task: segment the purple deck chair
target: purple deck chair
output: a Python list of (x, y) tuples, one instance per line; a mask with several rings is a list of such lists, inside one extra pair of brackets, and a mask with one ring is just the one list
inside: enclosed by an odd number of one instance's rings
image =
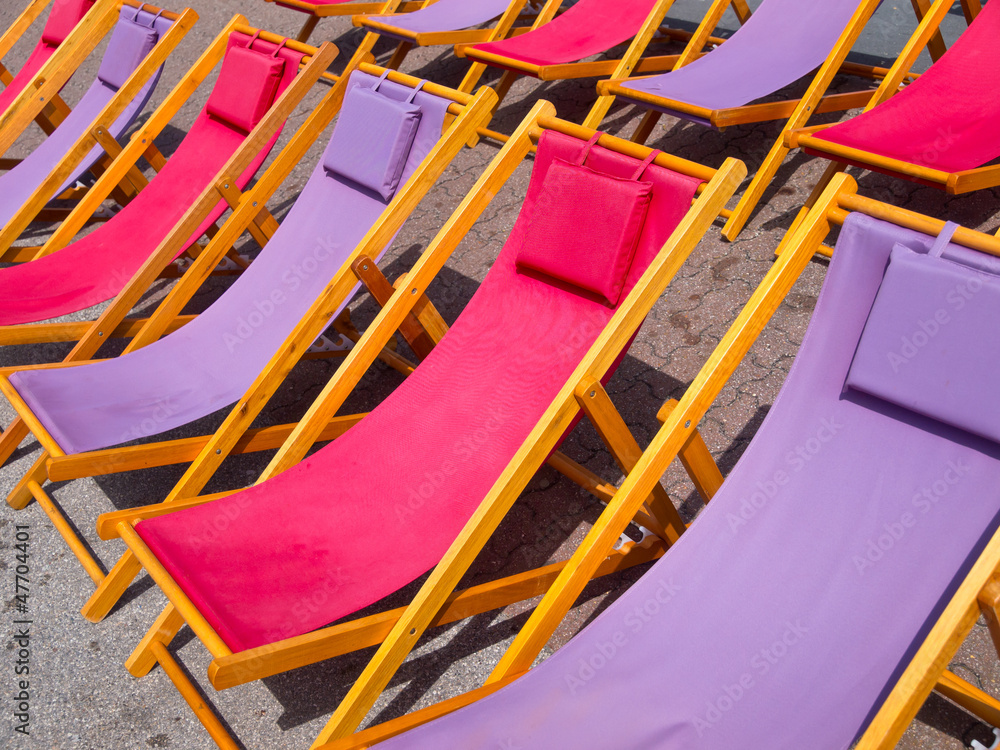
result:
[(515, 682), (463, 709), (378, 745), (381, 750), (457, 748), (657, 748), (663, 750), (706, 750), (734, 746), (755, 750), (847, 750), (870, 720), (1000, 521), (1000, 408), (991, 386), (998, 359), (997, 348), (981, 345), (1000, 309), (1000, 260), (862, 215), (846, 219), (812, 322), (786, 382), (759, 431), (726, 482), (680, 541), (617, 601), (559, 651)]
[[(859, 5), (858, 0), (825, 0), (821, 2), (796, 0), (765, 0), (744, 24), (722, 45), (685, 66), (674, 71), (623, 83), (619, 95), (628, 98), (627, 90), (633, 90), (714, 110), (739, 107), (772, 94), (806, 76), (825, 61)], [(669, 108), (643, 103), (646, 107), (711, 126), (707, 120)], [(774, 44), (774, 39), (781, 39), (781, 44)]]
[[(172, 25), (171, 21), (147, 11), (124, 6), (95, 79), (77, 105), (56, 130), (19, 164), (0, 177), (0, 226), (9, 221), (65, 156), (80, 136), (88, 130), (97, 116), (111, 101), (119, 89), (151, 50), (158, 40)], [(155, 72), (108, 130), (116, 140), (132, 125), (151, 97), (160, 77), (161, 68)], [(58, 195), (78, 181), (97, 161), (104, 151), (96, 146), (85, 158), (54, 195)]]
[[(159, 341), (121, 357), (70, 368), (18, 372), (10, 377), (12, 384), (68, 455), (162, 433), (200, 418), (235, 402), (241, 397), (390, 202), (380, 194), (328, 170), (337, 131), (285, 221), (251, 265), (219, 299), (187, 325)], [(402, 185), (440, 139), (449, 101), (419, 90), (412, 101), (422, 112), (400, 179)], [(348, 121), (349, 94), (358, 86), (370, 88), (377, 79), (360, 71), (353, 73), (337, 127)], [(397, 102), (408, 99), (413, 89), (384, 79), (378, 90)], [(353, 165), (340, 165), (342, 169), (367, 167), (356, 160)]]
[[(879, 3), (872, 0), (765, 0), (732, 37), (710, 52), (682, 67), (667, 73), (638, 79), (603, 82), (598, 87), (601, 94), (610, 94), (658, 113), (664, 113), (708, 126), (742, 124), (777, 119), (771, 111), (745, 110), (737, 114), (734, 110), (771, 95), (807, 76), (824, 64), (839, 67), (852, 45), (848, 44), (839, 58), (834, 54), (839, 40), (859, 36), (868, 15), (855, 24), (852, 20), (861, 7), (873, 13)], [(768, 183), (773, 179), (789, 149), (783, 143), (784, 132), (806, 123), (825, 93), (827, 84), (817, 74), (802, 98), (816, 99), (811, 110), (796, 114), (788, 121), (724, 229), (726, 238), (734, 239), (742, 229)], [(866, 105), (875, 91), (865, 88), (835, 102), (835, 110)]]
[[(381, 23), (409, 31), (415, 34), (456, 31), (484, 24), (503, 14), (510, 4), (510, 0), (438, 0), (431, 5), (414, 12), (382, 16), (376, 15), (364, 17), (361, 22), (363, 26), (368, 26), (367, 21)], [(380, 28), (378, 33), (405, 41), (405, 37), (393, 35), (390, 31)]]

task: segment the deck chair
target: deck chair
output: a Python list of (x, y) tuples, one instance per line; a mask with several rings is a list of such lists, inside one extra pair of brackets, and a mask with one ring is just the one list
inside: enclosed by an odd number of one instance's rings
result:
[[(471, 97), (402, 75), (383, 80), (387, 70), (365, 65), (328, 92), (319, 115), (302, 128), (298, 141), (289, 145), (298, 155), (323, 131), (343, 100), (346, 104), (327, 149), (288, 216), (251, 265), (219, 299), (181, 329), (161, 339), (144, 329), (121, 357), (73, 367), (13, 372), (3, 386), (26, 421), (46, 451), (36, 463), (40, 474), (29, 472), (7, 501), (22, 508), (33, 495), (45, 507), (96, 584), (105, 581), (104, 570), (70, 528), (40, 485), (48, 478), (62, 475), (60, 465), (70, 465), (77, 477), (191, 461), (208, 442), (242, 440), (235, 452), (279, 447), (294, 424), (247, 432), (246, 417), (252, 421), (318, 335), (308, 330), (318, 320), (336, 320), (359, 285), (351, 266), (362, 254), (374, 265), (409, 214), (476, 130), (488, 121), (496, 97), (488, 88)], [(421, 114), (411, 142), (398, 156), (404, 168), (390, 192), (356, 171), (358, 151), (372, 153), (374, 144), (363, 142), (361, 131), (391, 126), (387, 111), (371, 107), (372, 96), (391, 111), (399, 105)], [(112, 449), (121, 443), (158, 435), (230, 406), (240, 401), (240, 426), (225, 425), (214, 435)], [(84, 610), (90, 619), (100, 619), (118, 598), (110, 581)], [(198, 290), (198, 268), (171, 291), (170, 310)], [(217, 237), (197, 262), (204, 266), (225, 242)], [(277, 372), (267, 366), (281, 347), (290, 350), (282, 355)], [(154, 330), (167, 315), (159, 310), (149, 321)], [(271, 192), (280, 184), (265, 173)], [(249, 199), (261, 202), (262, 194), (251, 190)], [(340, 285), (337, 295), (327, 293), (331, 285)], [(446, 127), (449, 112), (458, 117)], [(222, 227), (229, 236), (235, 228)]]
[[(84, 309), (117, 296), (180, 220), (197, 214), (198, 222), (186, 222), (190, 232), (178, 253), (194, 244), (228, 208), (228, 202), (254, 175), (276, 141), (285, 118), (323, 71), (318, 62), (299, 73), (304, 57), (310, 53), (309, 64), (318, 59), (314, 48), (262, 33), (252, 40), (252, 50), (243, 51), (257, 30), (244, 25), (240, 16), (230, 23), (124, 149), (112, 139), (89, 133), (88, 151), (95, 142), (116, 159), (42, 247), (19, 247), (7, 254), (4, 259), (29, 261), (0, 270), (0, 345), (58, 340), (65, 326), (38, 322)], [(162, 159), (152, 141), (220, 59), (224, 67), (205, 106), (169, 161)], [(106, 195), (108, 188), (127, 176), (142, 190), (126, 207), (100, 228), (73, 242), (69, 242)], [(159, 171), (148, 184), (134, 165), (142, 155)], [(210, 205), (193, 203), (208, 192), (214, 198)], [(336, 50), (331, 45), (322, 56), (332, 60)], [(291, 84), (298, 79), (303, 83), (292, 90)], [(266, 117), (280, 107), (280, 115)]]
[(99, 163), (105, 155), (100, 146), (89, 147), (91, 132), (97, 130), (116, 141), (130, 128), (154, 92), (165, 60), (199, 17), (193, 10), (186, 9), (179, 15), (148, 5), (141, 9), (123, 2), (108, 46), (95, 79), (73, 110), (50, 136), (0, 178), (0, 247), (8, 245), (5, 238), (21, 232), (31, 220), (56, 218), (61, 213), (45, 207), (51, 198), (67, 196), (70, 189), (92, 169), (107, 166)]
[[(1000, 702), (944, 669), (982, 611), (998, 644), (1000, 548), (1000, 445), (989, 386), (996, 353), (981, 346), (1000, 302), (1000, 241), (925, 217), (858, 196), (850, 176), (836, 178), (663, 426), (495, 669), (484, 689), (326, 746), (328, 750), (359, 748), (521, 747), (712, 748), (738, 741), (747, 748), (891, 749), (933, 688), (994, 725), (1000, 720)], [(670, 463), (724, 383), (744, 330), (762, 325), (758, 302), (791, 282), (835, 224), (843, 224), (821, 297), (790, 374), (753, 441), (715, 496), (674, 547), (592, 623), (539, 667), (528, 668), (618, 535), (613, 535)], [(459, 711), (388, 741), (403, 728), (465, 706)], [(901, 351), (904, 340), (924, 345)], [(934, 336), (920, 323), (940, 326)]]
[[(555, 13), (561, 4), (561, 0), (549, 0), (539, 13), (530, 31), (517, 37), (480, 44), (456, 46), (456, 54), (477, 64), (498, 67), (505, 71), (496, 88), (501, 101), (518, 75), (528, 75), (544, 81), (606, 76), (623, 77), (635, 72), (652, 72), (672, 69), (678, 60), (678, 55), (645, 56), (647, 48), (653, 40), (674, 0), (580, 0), (556, 18)], [(600, 99), (582, 124), (595, 129), (611, 106), (611, 100)], [(631, 44), (621, 59), (580, 62), (586, 58), (603, 53), (630, 39)], [(749, 17), (749, 10), (744, 0), (736, 0), (734, 5), (741, 19)], [(502, 141), (506, 135), (488, 132), (489, 136)]]
[[(827, 2), (801, 2), (797, 0), (764, 0), (751, 18), (724, 45), (700, 57), (700, 39), (713, 29), (730, 1), (716, 0), (678, 65), (678, 69), (663, 75), (632, 80), (601, 81), (597, 91), (611, 101), (616, 97), (649, 110), (632, 138), (637, 142), (645, 142), (662, 113), (716, 128), (774, 120), (786, 120), (782, 132), (728, 219), (722, 234), (731, 241), (739, 235), (790, 150), (783, 140), (784, 133), (805, 124), (813, 114), (863, 107), (873, 98), (875, 88), (828, 95), (827, 90), (837, 72), (873, 77), (886, 71), (844, 61), (878, 5), (880, 0), (831, 0)], [(776, 102), (753, 103), (803, 78), (811, 77), (802, 98)], [(785, 41), (778, 46), (773, 42), (779, 38)]]
[[(597, 134), (551, 117), (552, 105), (539, 101), (410, 272), (252, 488), (220, 498), (194, 497), (206, 479), (172, 494), (175, 501), (100, 517), (101, 538), (121, 537), (172, 602), (127, 664), (138, 677), (160, 662), (173, 678), (181, 674), (166, 646), (186, 621), (215, 657), (209, 676), (218, 690), (380, 642), (399, 611), (322, 627), (390, 594), (433, 566), (471, 515), (491, 517), (491, 529), (478, 539), (463, 537), (464, 551), (451, 565), (442, 588), (446, 600), (495, 527), (581, 411), (574, 392), (608, 377), (655, 300), (713, 221), (715, 211), (741, 178), (742, 164), (732, 159), (717, 172), (610, 137)], [(463, 313), (414, 372), (380, 405), (332, 443), (302, 461), (391, 332), (400, 325), (441, 265), (535, 143), (539, 145), (524, 207), (501, 254)], [(551, 566), (456, 594), (443, 622), (535, 595), (554, 572)], [(579, 243), (569, 257), (550, 249), (552, 238), (601, 211), (584, 264), (579, 263)], [(414, 643), (414, 636), (381, 671), (384, 680), (342, 709), (363, 716)], [(647, 522), (673, 539), (683, 524), (665, 493)], [(651, 558), (668, 543), (629, 549), (608, 559), (608, 570)], [(291, 622), (280, 601), (306, 595), (321, 603), (311, 616)], [(268, 515), (267, 527), (287, 531), (288, 539), (261, 546), (251, 529), (260, 527), (259, 512)], [(617, 198), (652, 189), (644, 224), (633, 214), (634, 200)], [(635, 242), (632, 264), (615, 262), (609, 275), (599, 267)], [(270, 555), (278, 546), (304, 551), (303, 564)], [(202, 710), (199, 716), (219, 742), (222, 726)], [(205, 588), (201, 574), (209, 571), (227, 584)], [(210, 529), (221, 516), (233, 519), (223, 534)], [(423, 613), (432, 619), (440, 608), (430, 603)], [(177, 681), (183, 695), (192, 695), (190, 685)], [(651, 186), (627, 185), (639, 176)], [(287, 587), (274, 574), (287, 572)]]
[[(397, 70), (412, 47), (419, 47), (496, 41), (526, 31), (528, 27), (514, 27), (528, 5), (541, 5), (540, 1), (518, 0), (437, 0), (431, 4), (416, 11), (386, 15), (367, 15), (355, 16), (352, 23), (368, 31), (370, 39), (365, 41), (372, 47), (379, 37), (385, 37), (399, 44), (386, 66)], [(470, 92), (474, 90), (486, 66), (474, 63), (458, 88), (461, 92)], [(477, 28), (494, 21), (492, 28)]]
[(990, 163), (1000, 156), (1000, 140), (995, 124), (1000, 116), (1000, 99), (984, 81), (992, 81), (1000, 72), (1000, 54), (995, 43), (1000, 27), (1000, 4), (970, 7), (971, 24), (951, 49), (918, 79), (900, 91), (902, 71), (913, 62), (951, 8), (941, 0), (925, 15), (925, 19), (864, 113), (841, 124), (793, 130), (787, 137), (788, 146), (802, 148), (809, 154), (833, 161), (796, 219), (798, 225), (835, 174), (852, 165), (945, 190), (947, 194), (956, 195), (1000, 185), (1000, 166)]
[[(0, 116), (8, 111), (25, 88), (34, 81), (45, 65), (55, 54), (58, 48), (95, 4), (95, 0), (55, 0), (39, 39), (23, 65), (14, 74), (0, 62), (0, 82), (4, 87), (0, 94)], [(25, 9), (0, 38), (0, 60), (5, 57), (33, 23), (44, 11), (49, 0), (31, 0)], [(49, 133), (68, 112), (67, 104), (57, 97), (42, 111), (36, 112), (40, 125)], [(56, 92), (69, 78), (76, 66), (68, 62), (65, 72), (60, 75), (51, 66), (48, 72), (57, 74), (61, 80)]]
[(265, 0), (265, 2), (276, 2), (279, 6), (305, 13), (309, 15), (296, 40), (303, 42), (307, 41), (321, 18), (340, 16), (353, 16), (361, 14), (381, 14), (397, 12), (407, 12), (419, 9), (435, 0), (388, 0), (384, 2), (376, 2), (361, 0)]

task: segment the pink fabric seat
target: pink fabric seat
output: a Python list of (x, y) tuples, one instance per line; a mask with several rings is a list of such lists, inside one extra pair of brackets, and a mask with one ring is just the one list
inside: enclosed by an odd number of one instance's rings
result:
[(52, 7), (41, 37), (24, 64), (14, 76), (12, 81), (0, 93), (0, 114), (5, 112), (21, 92), (36, 76), (40, 70), (51, 57), (65, 38), (86, 14), (96, 0), (54, 0)]
[[(383, 598), (402, 587), (437, 563), (616, 310), (600, 297), (548, 275), (519, 271), (516, 262), (535, 209), (567, 198), (561, 190), (543, 190), (543, 181), (555, 159), (575, 162), (584, 151), (583, 141), (548, 131), (541, 140), (524, 206), (503, 251), (465, 310), (437, 347), (389, 398), (345, 434), (298, 465), (261, 484), (211, 503), (137, 523), (137, 532), (234, 652), (313, 630)], [(689, 210), (699, 181), (653, 166), (641, 175), (654, 186), (647, 216), (624, 286), (623, 299)], [(595, 146), (586, 166), (615, 177), (631, 178), (640, 162)], [(307, 600), (316, 606), (295, 606)]]
[[(115, 217), (94, 231), (53, 254), (17, 266), (0, 269), (0, 325), (33, 323), (85, 309), (116, 296), (225, 164), (247, 138), (248, 132), (211, 114), (206, 104), (179, 147), (156, 177)], [(283, 47), (278, 54), (286, 63), (275, 96), (279, 96), (295, 77), (302, 55)], [(280, 129), (253, 159), (236, 184), (242, 188), (261, 165), (280, 134)], [(221, 200), (189, 240), (196, 241), (226, 209), (227, 204)], [(250, 37), (235, 32), (229, 39), (229, 48), (246, 46)], [(257, 39), (253, 49), (272, 53), (275, 45)], [(219, 85), (208, 100), (211, 105)]]

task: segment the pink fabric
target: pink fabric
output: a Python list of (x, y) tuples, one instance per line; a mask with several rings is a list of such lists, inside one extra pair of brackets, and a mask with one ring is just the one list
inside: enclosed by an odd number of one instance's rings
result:
[(0, 114), (4, 113), (15, 99), (55, 52), (57, 47), (88, 11), (95, 0), (55, 0), (43, 31), (42, 37), (31, 53), (23, 66), (18, 70), (10, 84), (0, 91)]
[[(316, 6), (333, 5), (343, 4), (348, 2), (353, 3), (359, 2), (361, 0), (310, 0), (310, 5)], [(297, 6), (288, 5), (279, 1), (277, 5), (294, 10), (302, 12), (310, 12)]]
[[(110, 221), (59, 251), (37, 260), (0, 269), (0, 325), (37, 322), (84, 309), (114, 297), (133, 276), (246, 138), (247, 133), (210, 117), (204, 109), (177, 150), (146, 188)], [(283, 48), (279, 54), (286, 59), (285, 73), (279, 86), (279, 95), (295, 76), (302, 56)], [(262, 164), (277, 138), (277, 133), (254, 158), (236, 184), (243, 187)], [(221, 200), (188, 241), (196, 241), (226, 209), (227, 204)], [(230, 36), (229, 47), (246, 45), (250, 37), (237, 33)], [(254, 47), (270, 53), (275, 45), (258, 40)]]
[(606, 51), (632, 38), (637, 33), (655, 5), (655, 0), (579, 0), (576, 4), (549, 22), (530, 32), (516, 37), (480, 44), (468, 49), (468, 57), (476, 59), (475, 52), (480, 50), (541, 66), (571, 63)]
[(941, 59), (905, 89), (868, 112), (818, 133), (816, 138), (913, 164), (947, 172), (958, 172), (983, 166), (1000, 156), (1000, 90), (995, 84), (1000, 71), (1000, 2), (985, 5), (974, 22)]
[(94, 4), (95, 0), (54, 0), (50, 13), (42, 33), (42, 41), (53, 47), (60, 45)]
[(285, 64), (283, 59), (244, 48), (237, 47), (229, 50), (225, 58), (218, 79), (206, 104), (208, 113), (247, 132), (253, 129), (273, 103)]
[[(542, 203), (544, 178), (555, 158), (576, 161), (586, 144), (567, 136), (547, 132), (540, 142), (524, 206), (503, 251), (466, 309), (428, 358), (382, 404), (339, 439), (273, 479), (220, 500), (139, 523), (136, 531), (234, 652), (304, 633), (351, 613), (401, 588), (438, 562), (615, 311), (570, 286), (517, 273), (514, 260), (524, 244), (527, 221)], [(633, 286), (688, 211), (699, 181), (653, 166), (644, 177), (655, 185), (649, 213), (625, 289)], [(592, 168), (625, 178), (635, 173), (637, 161), (597, 147), (588, 162)]]
[(545, 197), (558, 196), (556, 200), (534, 212), (527, 228), (525, 245), (516, 258), (519, 270), (533, 270), (564, 281), (598, 295), (612, 307), (618, 303), (633, 258), (652, 194), (652, 183), (605, 176), (586, 167), (555, 159), (546, 176)]

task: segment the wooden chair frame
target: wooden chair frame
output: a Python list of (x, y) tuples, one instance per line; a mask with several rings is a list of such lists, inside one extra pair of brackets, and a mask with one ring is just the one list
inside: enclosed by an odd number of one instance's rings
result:
[[(15, 20), (0, 36), (0, 83), (5, 87), (10, 84), (14, 76), (3, 64), (2, 60), (22, 37), (27, 30), (42, 13), (48, 4), (49, 0), (29, 0), (28, 4)], [(37, 116), (36, 121), (46, 134), (50, 134), (68, 111), (68, 107), (60, 98), (57, 103), (61, 106), (58, 111), (52, 103)], [(0, 159), (0, 168), (9, 169), (17, 162), (7, 159)]]
[(428, 0), (389, 0), (385, 2), (352, 2), (333, 5), (313, 3), (306, 0), (265, 0), (265, 2), (278, 2), (284, 6), (309, 14), (309, 16), (300, 31), (297, 40), (303, 43), (307, 41), (321, 18), (341, 16), (372, 15), (380, 15), (398, 12), (407, 12), (419, 9), (426, 4)]
[[(465, 29), (456, 31), (416, 33), (389, 23), (372, 21), (368, 16), (356, 16), (351, 20), (354, 25), (366, 29), (368, 33), (364, 42), (370, 50), (381, 35), (400, 40), (386, 67), (397, 70), (411, 49), (417, 47), (444, 45), (473, 44), (495, 41), (525, 33), (535, 27), (535, 22), (528, 26), (515, 27), (515, 23), (524, 18), (524, 10), (527, 5), (543, 5), (542, 0), (511, 0), (506, 11), (498, 18), (493, 28), (481, 29)], [(473, 63), (457, 90), (470, 93), (474, 90), (487, 66), (481, 63)], [(429, 0), (422, 7), (430, 5), (437, 0)]]
[[(317, 48), (290, 41), (287, 45), (305, 54), (300, 72), (221, 170), (213, 185), (207, 187), (146, 262), (95, 322), (68, 326), (80, 340), (63, 362), (52, 367), (78, 365), (92, 358), (109, 336), (104, 334), (123, 330), (134, 336), (126, 351), (132, 351), (186, 322), (189, 318), (178, 319), (172, 305), (179, 300), (182, 307), (198, 287), (191, 289), (191, 282), (176, 284), (152, 318), (124, 320), (162, 270), (170, 263), (218, 201), (223, 197), (235, 208), (233, 230), (217, 234), (217, 242), (194, 263), (186, 278), (202, 281), (201, 270), (230, 246), (220, 249), (230, 236), (234, 241), (250, 223), (253, 235), (265, 240), (277, 225), (268, 212), (257, 204), (270, 196), (316, 135), (301, 132), (308, 126), (315, 125), (319, 133), (332, 116), (328, 107), (308, 119), (294, 139), (251, 191), (241, 195), (232, 176), (241, 174), (320, 77), (328, 76), (326, 70), (338, 52), (330, 42)], [(113, 164), (76, 208), (83, 213), (92, 210), (87, 204), (101, 194), (101, 180), (111, 185), (130, 171), (140, 156), (150, 157), (151, 142), (224, 55), (230, 33), (237, 31), (251, 35), (259, 30), (246, 25), (244, 16), (237, 15), (230, 21), (168, 97), (117, 156)], [(43, 454), (8, 498), (14, 507), (23, 507), (32, 497), (24, 494), (29, 482), (45, 481), (47, 462), (63, 453), (35, 420), (16, 418), (0, 436), (0, 456), (4, 462), (30, 430), (38, 437), (44, 448)], [(40, 501), (93, 578), (104, 574), (50, 500)], [(8, 335), (4, 343), (58, 339), (54, 334), (67, 328), (61, 324), (37, 324), (33, 326), (0, 328), (0, 336)], [(17, 394), (6, 380), (9, 373), (37, 366), (4, 368), (0, 373), (8, 393)], [(259, 38), (278, 44), (283, 38), (262, 30)]]
[[(476, 51), (467, 78), (477, 81), (488, 64), (503, 68), (504, 72), (496, 88), (501, 102), (518, 75), (528, 75), (544, 81), (594, 77), (609, 75), (615, 78), (624, 78), (635, 72), (652, 72), (672, 70), (680, 58), (678, 55), (646, 56), (646, 51), (653, 40), (654, 34), (659, 31), (674, 0), (657, 0), (639, 31), (635, 35), (623, 56), (617, 60), (601, 60), (590, 62), (578, 62), (559, 65), (541, 66), (482, 51)], [(591, 129), (596, 129), (613, 104), (613, 98), (600, 97), (582, 124)], [(533, 30), (554, 18), (563, 0), (547, 0), (529, 30)], [(745, 0), (732, 0), (741, 21), (749, 17), (750, 11)], [(465, 57), (470, 44), (457, 44), (455, 50), (458, 57)], [(507, 139), (506, 135), (490, 131), (484, 134), (501, 142)], [(721, 39), (706, 36), (702, 43), (722, 43)], [(685, 38), (683, 32), (668, 35), (674, 38)], [(693, 36), (688, 45), (696, 43)]]
[[(203, 503), (218, 496), (193, 497), (211, 475), (191, 470), (164, 504), (101, 516), (98, 529), (103, 538), (120, 537), (172, 601), (126, 663), (133, 675), (140, 676), (160, 662), (219, 743), (219, 720), (203, 716), (203, 701), (175, 663), (166, 646), (186, 621), (214, 656), (208, 678), (218, 690), (382, 642), (382, 647), (317, 740), (318, 744), (354, 730), (426, 628), (537, 595), (545, 589), (563, 565), (556, 564), (456, 593), (455, 587), (513, 503), (582, 409), (597, 421), (616, 458), (627, 467), (640, 453), (637, 445), (625, 438), (618, 420), (604, 420), (607, 411), (600, 382), (658, 297), (711, 225), (721, 205), (731, 196), (745, 173), (742, 163), (731, 158), (717, 171), (661, 153), (656, 164), (707, 180), (691, 209), (542, 417), (489, 493), (472, 520), (410, 606), (326, 628), (233, 655), (150, 552), (132, 528), (137, 521)], [(556, 119), (550, 103), (537, 103), (408, 274), (257, 481), (267, 480), (304, 458), (388, 339), (417, 308), (417, 302), (444, 262), (547, 128), (586, 139), (593, 131)], [(656, 524), (666, 538), (654, 537), (641, 544), (628, 544), (608, 558), (600, 570), (610, 572), (654, 558), (683, 531), (683, 523), (663, 489), (650, 488), (637, 516)], [(637, 158), (644, 158), (650, 150), (610, 136), (601, 136), (602, 145)], [(701, 485), (714, 492), (716, 478), (707, 475)], [(608, 484), (591, 490), (607, 497)]]
[[(857, 183), (848, 175), (838, 175), (826, 189), (815, 210), (796, 228), (782, 253), (678, 404), (667, 403), (658, 416), (663, 424), (579, 547), (548, 590), (483, 687), (323, 746), (327, 750), (363, 749), (487, 696), (525, 673), (609, 553), (633, 511), (641, 507), (646, 495), (690, 441), (694, 431), (735, 369), (833, 227), (842, 224), (850, 212), (859, 212), (925, 233), (939, 234), (945, 223), (857, 195)], [(1000, 701), (946, 670), (946, 666), (983, 612), (1000, 655), (1000, 530), (984, 550), (858, 744), (858, 750), (891, 750), (933, 689), (995, 726), (1000, 722)], [(953, 240), (965, 246), (1000, 256), (1000, 240), (962, 227)]]
[[(0, 260), (8, 262), (24, 261), (39, 252), (21, 249), (12, 249), (12, 244), (43, 211), (58, 189), (95, 146), (103, 146), (108, 160), (120, 151), (120, 147), (107, 130), (118, 118), (197, 21), (199, 16), (189, 7), (179, 14), (164, 10), (161, 15), (174, 23), (96, 117), (87, 132), (80, 136), (58, 165), (0, 230)], [(105, 33), (112, 30), (122, 7), (139, 7), (139, 0), (120, 0), (108, 6), (107, 15), (101, 18), (111, 18), (112, 24)], [(156, 13), (159, 8), (146, 4), (146, 9)], [(122, 182), (134, 188), (126, 175)], [(120, 182), (115, 188), (123, 188)]]
[[(786, 120), (779, 136), (733, 211), (721, 214), (727, 220), (722, 235), (732, 241), (740, 234), (790, 151), (784, 136), (791, 130), (805, 126), (813, 115), (866, 106), (877, 90), (870, 88), (835, 95), (826, 93), (833, 79), (839, 72), (877, 80), (891, 73), (889, 69), (849, 63), (845, 60), (879, 4), (879, 0), (859, 0), (857, 9), (826, 60), (816, 73), (801, 98), (718, 110), (695, 106), (684, 102), (666, 99), (623, 87), (625, 76), (618, 76), (598, 84), (598, 91), (608, 102), (606, 112), (615, 97), (621, 95), (638, 104), (651, 104), (700, 118), (719, 128), (775, 120)], [(715, 0), (695, 35), (677, 63), (678, 68), (698, 58), (705, 39), (716, 26), (732, 0)], [(635, 142), (644, 142), (663, 113), (649, 109), (632, 137)], [(912, 0), (919, 19), (927, 0)], [(908, 65), (901, 68), (901, 81), (910, 75)]]
[[(94, 451), (67, 456), (10, 384), (7, 375), (18, 368), (0, 369), (0, 388), (24, 419), (25, 424), (43, 446), (43, 454), (12, 491), (7, 502), (17, 509), (23, 507), (33, 498), (38, 501), (98, 587), (83, 611), (86, 617), (97, 621), (110, 610), (138, 571), (130, 554), (123, 557), (108, 576), (40, 485), (47, 479), (56, 481), (180, 463), (191, 463), (188, 474), (207, 479), (228, 455), (279, 448), (295, 424), (252, 430), (251, 424), (316, 338), (330, 325), (330, 316), (351, 292), (359, 277), (373, 283), (370, 271), (356, 272), (354, 260), (375, 255), (391, 238), (479, 125), (488, 122), (496, 96), (485, 87), (474, 95), (466, 95), (426, 82), (423, 91), (450, 99), (449, 113), (455, 118), (413, 176), (367, 234), (321, 296), (310, 309), (215, 434)], [(340, 109), (351, 70), (345, 72), (253, 188), (233, 202), (234, 213), (125, 348), (128, 353), (157, 340), (178, 325), (180, 313), (233, 242), (261, 216), (261, 208), (313, 142), (322, 134)], [(362, 414), (329, 421), (321, 439), (333, 439), (359, 420)], [(171, 499), (199, 490), (203, 485), (190, 478), (171, 493)], [(413, 368), (390, 350), (378, 353), (408, 373)], [(394, 72), (389, 79), (413, 87), (419, 79)], [(192, 230), (178, 227), (170, 238), (182, 241)], [(383, 69), (362, 63), (361, 70), (378, 76)], [(425, 301), (428, 316), (433, 308)], [(168, 239), (166, 247), (176, 248)]]
[[(6, 153), (21, 134), (33, 121), (37, 122), (46, 134), (51, 133), (71, 111), (59, 94), (61, 89), (116, 22), (119, 0), (97, 0), (38, 72), (33, 80), (24, 87), (5, 112), (0, 113), (0, 155)], [(0, 58), (2, 58), (44, 10), (49, 0), (33, 0), (0, 39)], [(11, 82), (13, 76), (0, 62), (0, 80), (5, 86)], [(7, 159), (3, 166), (9, 169), (13, 162)]]
[[(833, 159), (792, 223), (793, 229), (801, 223), (835, 175), (846, 170), (849, 161), (888, 171), (906, 179), (942, 189), (948, 194), (957, 195), (1000, 185), (1000, 164), (957, 172), (947, 172), (890, 158), (816, 138), (815, 134), (833, 125), (822, 125), (792, 130), (783, 135), (788, 148), (810, 148), (828, 154)], [(899, 91), (906, 81), (908, 71), (924, 48), (943, 54), (944, 46), (940, 33), (940, 25), (954, 4), (943, 0), (937, 0), (931, 7), (928, 0), (923, 1), (920, 25), (864, 110), (867, 111), (882, 103)], [(971, 24), (982, 8), (980, 0), (961, 0), (966, 21)], [(830, 248), (823, 246), (818, 250), (821, 255), (829, 256)], [(847, 161), (837, 161), (838, 156)]]
[[(62, 341), (79, 342), (65, 361), (81, 361), (93, 356), (107, 336), (131, 335), (147, 321), (131, 319), (125, 323), (125, 316), (176, 255), (221, 197), (232, 203), (239, 200), (239, 192), (229, 187), (265, 145), (319, 77), (331, 78), (325, 69), (338, 53), (330, 42), (318, 48), (289, 41), (288, 46), (304, 53), (302, 70), (225, 166), (213, 186), (206, 189), (170, 235), (97, 321), (77, 323), (35, 323), (0, 327), (0, 345), (7, 345)], [(104, 128), (95, 128), (74, 148), (74, 153), (92, 148), (96, 141), (113, 161), (42, 247), (13, 248), (0, 258), (9, 262), (23, 262), (46, 256), (65, 247), (117, 186), (125, 180), (139, 190), (148, 183), (136, 164), (142, 157), (158, 172), (167, 162), (153, 142), (224, 55), (229, 34), (236, 31), (252, 34), (258, 30), (247, 25), (245, 17), (238, 15), (233, 18), (124, 147), (108, 136)], [(8, 247), (19, 231), (12, 223), (0, 231), (0, 247)], [(263, 31), (260, 38), (277, 43), (282, 37)], [(268, 225), (269, 213), (258, 217), (262, 226)], [(150, 263), (156, 266), (155, 276), (149, 273)], [(6, 455), (0, 448), (0, 460), (6, 460)], [(0, 445), (6, 442), (5, 432)]]

